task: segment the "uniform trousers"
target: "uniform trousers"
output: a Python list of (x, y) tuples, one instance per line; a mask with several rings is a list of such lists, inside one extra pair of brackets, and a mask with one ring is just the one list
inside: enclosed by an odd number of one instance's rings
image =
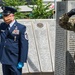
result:
[(3, 75), (22, 75), (22, 69), (17, 69), (17, 67), (15, 66), (10, 65), (2, 64)]

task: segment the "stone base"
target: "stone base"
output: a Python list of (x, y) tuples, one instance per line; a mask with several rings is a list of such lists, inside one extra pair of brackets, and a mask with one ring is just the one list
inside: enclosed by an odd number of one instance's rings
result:
[(39, 73), (25, 73), (22, 75), (54, 75), (54, 72), (42, 72), (44, 73), (41, 72)]

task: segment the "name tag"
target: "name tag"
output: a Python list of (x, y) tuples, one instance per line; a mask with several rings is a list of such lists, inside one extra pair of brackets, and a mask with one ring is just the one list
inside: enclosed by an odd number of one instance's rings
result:
[(14, 34), (19, 34), (19, 30), (16, 30), (16, 29), (11, 33)]

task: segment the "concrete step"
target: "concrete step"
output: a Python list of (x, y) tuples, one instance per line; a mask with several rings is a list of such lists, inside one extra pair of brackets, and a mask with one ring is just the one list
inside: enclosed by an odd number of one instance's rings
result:
[(22, 75), (54, 75), (54, 72), (42, 72), (38, 73), (26, 73)]

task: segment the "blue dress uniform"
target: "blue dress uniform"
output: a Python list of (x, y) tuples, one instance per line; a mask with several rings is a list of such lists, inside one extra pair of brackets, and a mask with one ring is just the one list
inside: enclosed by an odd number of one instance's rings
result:
[[(16, 21), (15, 21), (11, 28), (9, 29), (8, 30), (8, 25), (4, 22), (0, 24), (0, 34), (1, 38), (0, 51), (0, 55), (1, 53), (0, 57), (0, 61), (2, 64), (3, 71), (3, 75), (22, 75), (22, 67), (21, 69), (17, 69), (17, 66), (19, 62), (22, 62), (23, 63), (27, 61), (28, 49), (28, 42), (26, 30), (26, 26), (25, 26), (21, 24)], [(4, 8), (6, 9), (9, 7)], [(11, 7), (10, 9), (12, 9)]]

